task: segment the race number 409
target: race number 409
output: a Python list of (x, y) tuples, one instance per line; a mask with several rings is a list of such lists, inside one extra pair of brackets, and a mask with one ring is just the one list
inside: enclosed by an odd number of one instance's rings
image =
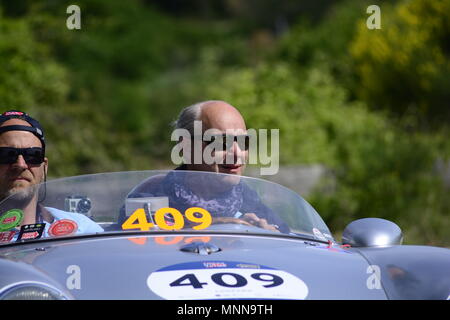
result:
[(203, 208), (195, 207), (188, 208), (183, 216), (177, 209), (167, 207), (157, 210), (154, 216), (154, 223), (147, 220), (147, 216), (145, 210), (141, 208), (136, 210), (122, 225), (122, 230), (139, 229), (142, 231), (149, 231), (150, 229), (155, 227), (155, 222), (158, 227), (165, 230), (174, 230), (183, 229), (185, 222), (185, 218), (190, 221), (199, 224), (191, 228), (195, 230), (199, 230), (207, 228), (212, 222), (211, 214)]
[(300, 278), (285, 271), (258, 265), (247, 269), (248, 263), (224, 261), (220, 262), (214, 261), (212, 262), (192, 262), (168, 266), (151, 273), (147, 279), (147, 286), (156, 294), (165, 299), (238, 299), (242, 298), (257, 299), (305, 299), (308, 294), (308, 287)]
[[(244, 276), (234, 272), (218, 272), (211, 275), (211, 279), (215, 284), (223, 287), (232, 288), (237, 288), (244, 287), (248, 284), (248, 280)], [(195, 289), (201, 289), (209, 283), (205, 282), (200, 282), (194, 273), (187, 273), (182, 276), (169, 284), (171, 288), (172, 287), (187, 286), (191, 286)], [(263, 287), (268, 288), (275, 287), (280, 285), (285, 281), (281, 277), (275, 274), (271, 273), (263, 273), (259, 272), (250, 274), (250, 277), (254, 279), (260, 281), (268, 283), (266, 285), (262, 284)]]

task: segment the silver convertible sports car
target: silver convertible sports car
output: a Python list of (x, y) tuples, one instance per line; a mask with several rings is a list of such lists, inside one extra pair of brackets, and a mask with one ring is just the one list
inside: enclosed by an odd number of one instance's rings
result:
[(343, 232), (342, 242), (337, 242), (319, 215), (303, 198), (283, 186), (260, 179), (213, 173), (173, 170), (106, 173), (56, 179), (11, 196), (0, 203), (0, 299), (158, 299), (181, 300), (212, 299), (365, 299), (450, 299), (450, 250), (438, 247), (402, 245), (402, 232), (396, 224), (383, 219), (367, 218), (351, 222)]

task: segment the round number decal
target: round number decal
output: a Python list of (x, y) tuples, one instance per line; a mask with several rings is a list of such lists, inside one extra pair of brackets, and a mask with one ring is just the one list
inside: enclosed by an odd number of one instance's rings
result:
[(308, 296), (308, 287), (301, 279), (287, 272), (264, 266), (248, 263), (228, 261), (203, 261), (178, 264), (162, 268), (150, 274), (147, 279), (147, 285), (152, 291), (163, 298), (172, 300), (193, 299), (304, 299)]

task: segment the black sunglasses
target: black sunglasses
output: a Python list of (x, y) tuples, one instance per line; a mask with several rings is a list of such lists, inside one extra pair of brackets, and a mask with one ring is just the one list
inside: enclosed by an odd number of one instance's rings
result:
[(32, 164), (36, 165), (40, 164), (44, 161), (45, 153), (43, 149), (39, 147), (25, 148), (1, 147), (0, 148), (0, 164), (12, 164), (16, 162), (19, 155), (22, 155), (24, 159), (27, 164)]
[(203, 138), (203, 142), (204, 142), (208, 145), (212, 143), (217, 139), (221, 139), (223, 146), (222, 144), (223, 149), (221, 150), (229, 150), (232, 146), (235, 141), (237, 142), (240, 149), (246, 151), (249, 149), (250, 141), (250, 135), (245, 134), (243, 135), (237, 135), (221, 134), (217, 134), (215, 135), (211, 135), (211, 140), (209, 141), (205, 140), (205, 138)]

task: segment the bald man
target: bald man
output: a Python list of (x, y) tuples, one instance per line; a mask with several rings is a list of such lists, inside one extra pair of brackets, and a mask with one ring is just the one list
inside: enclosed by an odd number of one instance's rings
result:
[[(248, 155), (249, 139), (244, 119), (237, 109), (224, 101), (213, 101), (215, 100), (198, 103), (184, 109), (175, 123), (175, 129), (186, 129), (194, 139), (194, 145), (190, 154), (184, 155), (185, 164), (178, 169), (186, 170), (209, 171), (228, 174), (241, 175), (244, 173), (246, 161)], [(216, 139), (221, 141), (218, 148), (214, 150), (214, 159), (217, 161), (208, 161), (203, 157), (204, 153), (205, 147)], [(200, 132), (195, 128), (196, 123), (201, 125)], [(196, 158), (195, 151), (200, 151)], [(201, 148), (197, 147), (201, 144)]]
[[(200, 207), (210, 212), (213, 218), (213, 224), (228, 223), (255, 226), (268, 230), (278, 232), (289, 232), (289, 228), (278, 215), (263, 204), (255, 191), (250, 189), (240, 178), (244, 171), (249, 147), (249, 138), (243, 117), (236, 108), (224, 101), (211, 100), (194, 104), (182, 110), (178, 118), (174, 123), (175, 130), (184, 131), (178, 136), (183, 154), (183, 164), (164, 177), (152, 177), (137, 186), (129, 193), (128, 198), (162, 197), (169, 197), (169, 206), (183, 212), (191, 207)], [(217, 176), (194, 174), (189, 171), (201, 171), (227, 174)], [(216, 147), (209, 150), (213, 157), (205, 160), (206, 149), (212, 145)], [(126, 217), (123, 209), (118, 222), (123, 222)]]
[[(48, 159), (45, 155), (45, 145), (44, 132), (39, 122), (23, 112), (14, 110), (0, 114), (0, 230), (9, 233), (14, 236), (7, 241), (20, 240), (20, 227), (38, 224), (43, 227), (42, 231), (39, 236), (47, 236), (51, 224), (63, 219), (68, 219), (74, 222), (76, 233), (90, 233), (103, 232), (102, 228), (93, 221), (81, 214), (64, 211), (39, 205), (39, 193), (38, 184), (45, 182), (48, 168)], [(15, 221), (15, 224), (6, 223), (5, 221)]]

